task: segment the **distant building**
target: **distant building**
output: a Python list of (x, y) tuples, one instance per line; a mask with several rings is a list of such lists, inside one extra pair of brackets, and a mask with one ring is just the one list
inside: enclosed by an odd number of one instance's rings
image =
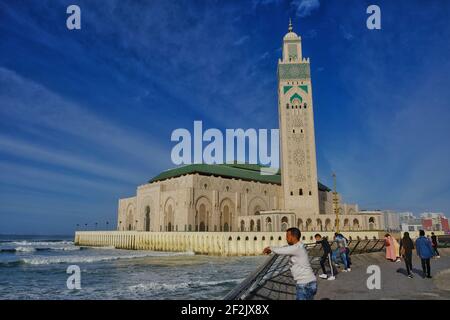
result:
[(443, 231), (447, 233), (449, 232), (449, 225), (448, 220), (443, 213), (424, 212), (420, 215), (422, 223), (423, 229), (427, 231)]
[(418, 231), (422, 229), (423, 229), (422, 220), (418, 218), (414, 218), (407, 220), (407, 222), (401, 222), (401, 231), (404, 232), (409, 232)]
[(387, 211), (382, 211), (382, 213), (384, 217), (384, 222), (385, 230), (391, 232), (396, 231), (400, 231), (401, 229), (400, 217), (398, 213), (392, 211), (386, 210)]

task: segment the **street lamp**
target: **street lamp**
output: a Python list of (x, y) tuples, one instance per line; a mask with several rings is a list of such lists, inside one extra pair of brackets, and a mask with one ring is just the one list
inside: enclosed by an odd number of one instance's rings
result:
[(106, 222), (106, 229), (109, 230), (108, 226), (109, 222), (107, 220)]

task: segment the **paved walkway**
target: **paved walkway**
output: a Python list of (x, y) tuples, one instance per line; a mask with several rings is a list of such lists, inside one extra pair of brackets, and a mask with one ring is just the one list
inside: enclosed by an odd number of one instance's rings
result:
[[(316, 296), (316, 300), (327, 299), (356, 299), (369, 300), (392, 299), (450, 299), (450, 249), (440, 249), (441, 259), (431, 259), (431, 267), (432, 279), (423, 279), (420, 260), (413, 252), (413, 280), (407, 277), (404, 261), (397, 263), (385, 260), (384, 253), (375, 253), (352, 256), (353, 263), (351, 272), (347, 273), (340, 272), (334, 281), (318, 279), (318, 292)], [(378, 265), (381, 270), (381, 290), (368, 290), (366, 283), (370, 274), (365, 273), (368, 265)]]

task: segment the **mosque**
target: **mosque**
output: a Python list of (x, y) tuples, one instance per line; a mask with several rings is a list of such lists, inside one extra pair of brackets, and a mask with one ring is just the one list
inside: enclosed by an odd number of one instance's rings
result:
[(290, 22), (287, 34), (283, 37), (282, 56), (278, 63), (278, 113), (279, 117), (281, 168), (279, 174), (269, 175), (261, 175), (261, 166), (254, 164), (218, 164), (214, 165), (200, 164), (186, 165), (165, 171), (153, 178), (146, 184), (137, 187), (136, 196), (119, 200), (117, 226), (117, 231), (180, 232), (279, 232), (295, 226), (304, 231), (334, 231), (337, 225), (340, 231), (355, 231), (384, 230), (383, 215), (374, 211), (369, 214), (360, 212), (356, 204), (351, 205), (342, 203), (339, 194), (319, 182), (317, 176), (317, 172), (310, 60), (302, 55), (301, 37), (294, 32)]

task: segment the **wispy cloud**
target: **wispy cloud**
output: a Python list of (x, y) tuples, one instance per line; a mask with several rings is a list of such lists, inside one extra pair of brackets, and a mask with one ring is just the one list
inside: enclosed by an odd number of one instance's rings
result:
[(296, 16), (301, 17), (305, 17), (311, 15), (313, 11), (317, 10), (320, 6), (320, 4), (319, 0), (293, 0), (291, 4), (295, 9), (296, 11)]

